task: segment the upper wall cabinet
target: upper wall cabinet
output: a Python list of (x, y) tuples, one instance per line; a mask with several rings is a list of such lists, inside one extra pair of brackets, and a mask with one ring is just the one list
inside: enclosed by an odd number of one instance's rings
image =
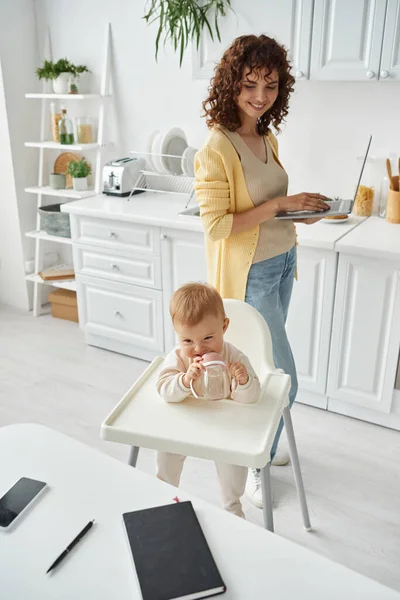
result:
[(399, 14), (400, 0), (329, 0), (315, 0), (313, 25), (310, 78), (321, 80), (374, 81), (400, 78), (400, 49)]
[(400, 80), (400, 0), (388, 0), (387, 5), (385, 27), (382, 50), (382, 55), (380, 69), (380, 79), (388, 81), (393, 80)]
[(214, 67), (219, 61), (226, 49), (237, 36), (248, 34), (265, 34), (275, 38), (289, 49), (294, 68), (294, 73), (297, 79), (309, 78), (312, 16), (314, 0), (260, 0), (232, 0), (233, 11), (228, 11), (226, 16), (220, 20), (221, 43), (216, 39), (213, 43), (207, 31), (203, 33), (198, 51), (193, 46), (193, 71), (195, 79), (208, 79), (213, 75)]

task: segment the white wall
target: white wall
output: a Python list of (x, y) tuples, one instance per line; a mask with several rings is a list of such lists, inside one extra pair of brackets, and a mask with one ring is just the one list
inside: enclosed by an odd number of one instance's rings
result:
[(2, 71), (0, 62), (0, 162), (3, 174), (2, 178), (0, 208), (0, 303), (11, 304), (26, 309), (28, 300), (24, 277), (22, 244), (20, 238), (20, 225), (17, 207), (17, 197), (13, 174), (13, 169), (9, 131), (6, 113)]
[[(86, 62), (94, 72), (93, 81), (98, 83), (104, 25), (109, 20), (112, 25), (114, 82), (114, 90), (123, 152), (133, 149), (146, 150), (146, 138), (155, 129), (179, 126), (186, 130), (191, 144), (197, 146), (202, 144), (207, 131), (201, 114), (201, 103), (206, 94), (208, 81), (192, 81), (191, 49), (187, 50), (181, 70), (177, 58), (170, 47), (161, 52), (158, 64), (154, 60), (155, 25), (148, 27), (143, 19), (145, 0), (63, 0), (36, 0), (38, 23), (49, 23), (53, 41), (53, 54), (55, 58), (67, 54), (73, 60)], [(369, 133), (374, 135), (373, 153), (399, 149), (400, 125), (398, 106), (400, 91), (400, 83), (379, 83), (299, 82), (293, 98), (286, 128), (280, 137), (281, 154), (289, 174), (291, 191), (319, 191), (331, 195), (352, 193), (357, 179), (359, 165), (355, 158), (365, 151)]]
[(24, 269), (24, 259), (33, 255), (33, 242), (24, 235), (26, 231), (35, 229), (36, 209), (36, 197), (25, 193), (23, 188), (34, 183), (37, 178), (37, 152), (24, 148), (24, 141), (31, 139), (38, 139), (39, 129), (39, 105), (30, 105), (23, 95), (36, 85), (35, 69), (38, 60), (36, 27), (33, 0), (14, 0), (10, 2), (3, 0), (0, 3), (0, 57), (2, 73), (2, 83), (0, 111), (1, 130), (0, 155), (2, 171), (2, 200), (0, 204), (0, 255), (1, 259), (0, 280), (0, 301), (26, 309), (29, 305)]

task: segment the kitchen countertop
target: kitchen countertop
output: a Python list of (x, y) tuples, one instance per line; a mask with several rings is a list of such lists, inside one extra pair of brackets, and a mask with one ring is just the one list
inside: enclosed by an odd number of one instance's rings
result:
[(388, 223), (385, 219), (373, 216), (367, 219), (358, 227), (354, 229), (345, 237), (339, 240), (336, 246), (336, 250), (343, 253), (348, 254), (362, 255), (374, 258), (383, 258), (394, 261), (400, 261), (400, 225)]
[(178, 196), (171, 194), (152, 192), (145, 192), (131, 197), (131, 199), (108, 196), (103, 194), (80, 200), (63, 204), (60, 210), (73, 214), (91, 216), (97, 218), (104, 218), (157, 226), (201, 232), (203, 231), (200, 219), (189, 222), (182, 220), (178, 217), (179, 212), (183, 211), (188, 200), (187, 196)]
[[(185, 209), (185, 205), (187, 201), (187, 196), (180, 197), (173, 194), (147, 192), (133, 196), (131, 199), (107, 196), (103, 194), (80, 200), (63, 204), (61, 210), (73, 214), (112, 219), (197, 232), (203, 231), (200, 218), (182, 219), (177, 215)], [(296, 223), (299, 245), (305, 247), (313, 247), (334, 250), (339, 240), (356, 229), (365, 219), (352, 216), (348, 220), (338, 223), (333, 223), (322, 222), (311, 225)], [(196, 205), (193, 198), (189, 206)]]

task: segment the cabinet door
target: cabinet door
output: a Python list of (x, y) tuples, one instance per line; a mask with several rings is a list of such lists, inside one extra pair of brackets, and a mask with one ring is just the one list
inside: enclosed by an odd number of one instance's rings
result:
[(170, 351), (176, 343), (174, 331), (171, 322), (169, 311), (169, 305), (170, 299), (174, 291), (182, 285), (189, 282), (207, 282), (207, 274), (204, 237), (202, 233), (179, 231), (181, 230), (164, 230), (161, 235), (162, 242), (161, 249), (164, 316), (165, 342), (165, 348), (166, 352)]
[(384, 36), (382, 51), (382, 56), (380, 72), (380, 79), (385, 81), (400, 80), (400, 0), (388, 0)]
[(335, 410), (335, 399), (347, 404), (388, 414), (391, 410), (400, 341), (400, 317), (399, 272), (395, 264), (358, 256), (340, 255), (332, 333), (330, 365), (328, 380), (328, 407)]
[(334, 251), (310, 248), (303, 248), (299, 246), (298, 251), (298, 266), (299, 280), (294, 285), (287, 323), (287, 331), (296, 363), (299, 385), (299, 401), (314, 405), (325, 409), (327, 404), (325, 395), (326, 391), (331, 330), (337, 262), (337, 255)]
[(308, 78), (310, 56), (312, 15), (314, 0), (252, 0), (248, 3), (241, 0), (232, 0), (233, 11), (228, 10), (226, 16), (221, 18), (220, 23), (221, 43), (216, 38), (212, 41), (208, 32), (204, 31), (201, 38), (199, 50), (193, 44), (193, 65), (194, 79), (208, 79), (212, 76), (215, 65), (220, 59), (223, 53), (237, 36), (251, 34), (266, 34), (276, 39), (287, 47), (294, 65), (294, 73), (298, 79)]
[(386, 0), (330, 0), (317, 0), (315, 4), (311, 56), (311, 79), (332, 80), (364, 81), (377, 79), (379, 72), (386, 5)]
[[(109, 281), (95, 277), (77, 275), (77, 284), (80, 324), (86, 335), (98, 341), (95, 345), (108, 348), (108, 342), (112, 342), (116, 351), (147, 359), (148, 352), (159, 353), (164, 351), (163, 321), (162, 312), (162, 295), (161, 291)], [(138, 353), (136, 349), (143, 349), (143, 354)]]

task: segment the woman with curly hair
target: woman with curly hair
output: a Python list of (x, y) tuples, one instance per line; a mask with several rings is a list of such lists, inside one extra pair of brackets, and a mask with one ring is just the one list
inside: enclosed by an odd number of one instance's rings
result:
[[(270, 129), (271, 124), (277, 130), (288, 113), (288, 103), (294, 85), (286, 50), (273, 39), (264, 35), (249, 35), (238, 37), (226, 51), (216, 69), (209, 88), (209, 95), (203, 104), (208, 127), (211, 131), (205, 144), (195, 157), (195, 190), (206, 235), (206, 243), (209, 283), (216, 287), (222, 297), (243, 300), (255, 307), (265, 319), (271, 332), (275, 365), (291, 375), (290, 406), (294, 401), (297, 391), (296, 369), (285, 326), (296, 267), (296, 231), (292, 220), (275, 220), (277, 212), (303, 210), (322, 211), (327, 209), (325, 196), (315, 193), (303, 193), (287, 196), (288, 177), (279, 160), (277, 141)], [(262, 508), (260, 473), (255, 470), (250, 472), (246, 489), (249, 501)], [(275, 456), (283, 422), (281, 422), (271, 450), (272, 465), (288, 464), (288, 455)], [(301, 221), (311, 224), (319, 219), (308, 219)]]

